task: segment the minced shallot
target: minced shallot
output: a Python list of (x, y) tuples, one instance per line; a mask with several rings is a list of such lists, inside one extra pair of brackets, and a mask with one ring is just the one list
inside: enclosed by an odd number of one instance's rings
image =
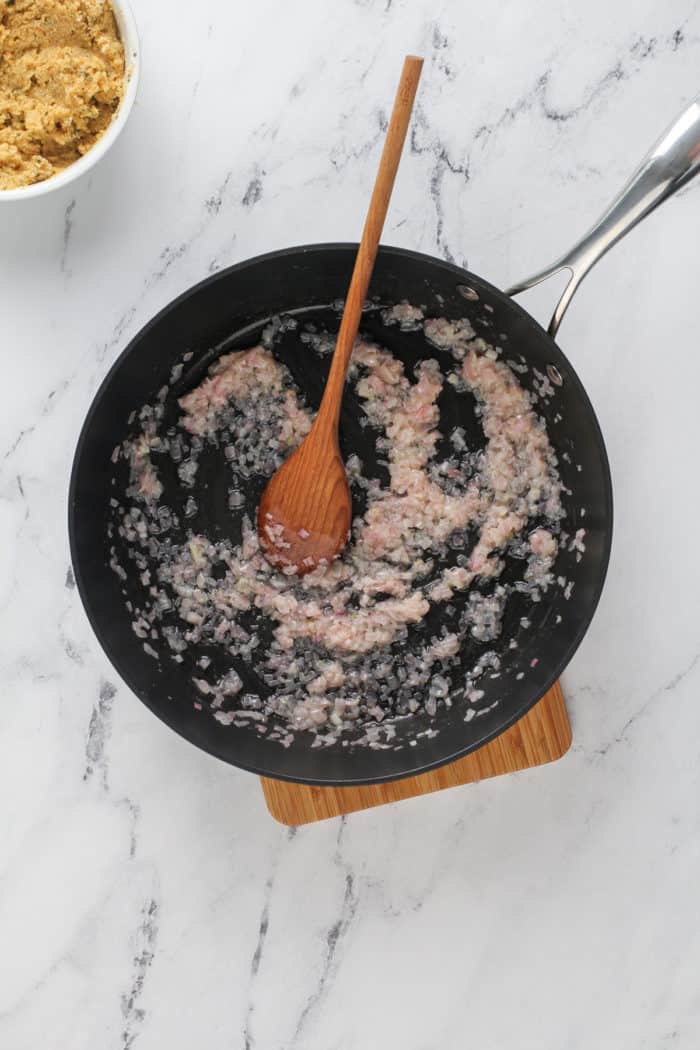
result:
[[(192, 697), (196, 710), (209, 709), (220, 723), (263, 732), (288, 747), (297, 731), (312, 731), (319, 746), (330, 746), (350, 731), (353, 743), (374, 747), (397, 746), (395, 721), (422, 711), (431, 719), (454, 701), (451, 679), (467, 635), (480, 645), (497, 639), (510, 592), (515, 589), (537, 601), (556, 580), (552, 569), (560, 547), (561, 487), (556, 458), (530, 396), (498, 353), (491, 353), (466, 320), (425, 319), (422, 310), (404, 303), (383, 312), (384, 322), (409, 330), (422, 326), (429, 342), (453, 355), (446, 375), (435, 359), (422, 360), (410, 376), (401, 361), (375, 343), (360, 338), (354, 347), (350, 377), (367, 423), (377, 434), (377, 454), (386, 467), (388, 483), (366, 475), (357, 454), (348, 459), (349, 480), (366, 505), (353, 523), (351, 540), (340, 558), (303, 576), (277, 572), (263, 556), (245, 493), (250, 477), (268, 478), (308, 432), (314, 418), (273, 349), (276, 337), (297, 325), (291, 320), (267, 326), (262, 345), (222, 356), (193, 390), (178, 399), (181, 413), (177, 426), (165, 426), (162, 400), (138, 412), (136, 430), (112, 458), (127, 462), (129, 478), (123, 501), (113, 499), (114, 525), (127, 560), (110, 548), (111, 567), (125, 580), (127, 561), (133, 562), (142, 586), (142, 601), (133, 611), (133, 630), (149, 654), (179, 661), (193, 651)], [(241, 542), (213, 537), (194, 527), (207, 497), (196, 482), (203, 449), (216, 449), (231, 478), (227, 505), (240, 522)], [(439, 398), (446, 382), (473, 402), (486, 439), (484, 449), (470, 449), (465, 429), (457, 426), (449, 436), (454, 458), (446, 465), (437, 461), (440, 426)], [(185, 501), (184, 522), (174, 512), (156, 458), (169, 455), (182, 487), (198, 490)], [(487, 669), (498, 674), (498, 658), (489, 650), (463, 676), (461, 696), (468, 706), (484, 695), (474, 684)], [(433, 606), (441, 606), (451, 623), (430, 639), (409, 634), (424, 624)], [(523, 560), (522, 580), (513, 587), (499, 582), (507, 549)], [(314, 331), (308, 345), (325, 355), (329, 336)], [(584, 531), (579, 529), (569, 547), (582, 555)], [(549, 379), (537, 376), (543, 396), (550, 396)]]

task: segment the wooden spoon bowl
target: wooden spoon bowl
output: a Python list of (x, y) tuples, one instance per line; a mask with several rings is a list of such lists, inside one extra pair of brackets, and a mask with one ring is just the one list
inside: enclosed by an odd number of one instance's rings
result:
[(347, 541), (351, 522), (351, 497), (345, 468), (338, 445), (337, 427), (327, 425), (314, 427), (306, 439), (285, 462), (270, 480), (261, 500), (258, 513), (258, 530), (267, 558), (273, 565), (293, 573), (304, 574), (317, 566), (329, 563), (337, 557)]

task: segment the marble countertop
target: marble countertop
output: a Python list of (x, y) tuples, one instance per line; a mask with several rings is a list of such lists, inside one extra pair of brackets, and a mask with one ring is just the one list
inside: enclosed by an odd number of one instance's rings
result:
[[(125, 343), (172, 297), (219, 267), (283, 245), (357, 238), (381, 144), (381, 129), (405, 51), (426, 55), (412, 151), (404, 158), (384, 240), (453, 259), (503, 286), (552, 260), (595, 218), (666, 124), (700, 88), (700, 6), (687, 0), (483, 5), (402, 0), (235, 4), (203, 0), (181, 12), (164, 0), (134, 0), (145, 61), (139, 98), (124, 136), (90, 176), (60, 194), (26, 204), (0, 206), (0, 341), (3, 373), (0, 433), (0, 605), (2, 620), (0, 734), (0, 1044), (4, 1050), (162, 1050), (363, 1050), (367, 1048), (517, 1050), (695, 1050), (700, 1043), (698, 884), (700, 877), (700, 554), (697, 543), (700, 356), (697, 352), (700, 180), (658, 211), (613, 251), (584, 283), (561, 329), (560, 341), (587, 386), (606, 434), (616, 492), (616, 533), (608, 583), (595, 621), (563, 680), (574, 730), (573, 749), (555, 765), (291, 832), (268, 818), (257, 779), (202, 754), (167, 730), (121, 685), (90, 632), (71, 578), (65, 520), (68, 476), (77, 434), (96, 387)], [(543, 320), (556, 294), (549, 288), (526, 300)]]

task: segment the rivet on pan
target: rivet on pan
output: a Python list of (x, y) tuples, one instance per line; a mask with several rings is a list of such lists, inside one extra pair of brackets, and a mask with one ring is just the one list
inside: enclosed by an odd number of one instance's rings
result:
[(562, 376), (556, 366), (552, 364), (548, 364), (546, 370), (549, 378), (554, 385), (558, 386), (562, 386), (563, 382)]
[(464, 298), (470, 301), (479, 301), (479, 294), (471, 287), (464, 285), (458, 285), (456, 289), (459, 294)]

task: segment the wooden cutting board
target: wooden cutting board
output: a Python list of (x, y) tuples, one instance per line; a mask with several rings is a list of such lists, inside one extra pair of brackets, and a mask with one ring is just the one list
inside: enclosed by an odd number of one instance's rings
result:
[(570, 748), (572, 733), (560, 684), (556, 685), (516, 724), (488, 744), (455, 762), (424, 774), (386, 783), (357, 787), (318, 787), (260, 778), (269, 811), (276, 820), (288, 826), (297, 826), (417, 796), (548, 763), (560, 758)]

